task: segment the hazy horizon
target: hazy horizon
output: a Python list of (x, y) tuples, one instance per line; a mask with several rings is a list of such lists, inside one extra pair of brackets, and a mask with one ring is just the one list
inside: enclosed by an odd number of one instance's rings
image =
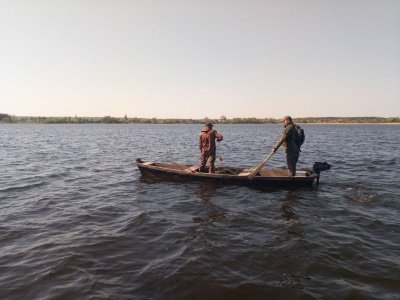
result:
[[(152, 117), (132, 116), (126, 115), (128, 119), (138, 118), (139, 119), (150, 119), (154, 118), (159, 119), (170, 119), (191, 120), (189, 119), (198, 120), (202, 120), (206, 118), (209, 119), (218, 120), (222, 117), (226, 117), (228, 119), (232, 119), (236, 118), (243, 119), (250, 119), (254, 118), (259, 119), (275, 119), (280, 120), (284, 116), (278, 117), (273, 117), (267, 116), (258, 118), (253, 116), (236, 117), (230, 118), (223, 115), (215, 118), (211, 118), (206, 116), (201, 118), (192, 118), (188, 117), (176, 118), (162, 118)], [(59, 115), (55, 116), (39, 115), (15, 115), (7, 114), (14, 117), (19, 117), (23, 118), (28, 117), (37, 118), (41, 117), (50, 118), (73, 118), (77, 117), (82, 118), (102, 118), (106, 117), (117, 118), (124, 118), (125, 115), (120, 116), (112, 115), (95, 116), (85, 115)], [(399, 118), (399, 116), (392, 116), (386, 117), (382, 116), (378, 116), (373, 116), (316, 116), (308, 116), (306, 117), (290, 116), (294, 119), (307, 119), (307, 118), (311, 119), (322, 118), (320, 119), (327, 118), (353, 118), (357, 119), (366, 118), (383, 118), (387, 119), (394, 118)], [(5, 112), (0, 112), (1, 115)]]
[(105, 116), (171, 119), (218, 119), (223, 115), (229, 118), (280, 118), (285, 115), (301, 118), (326, 116), (341, 117), (399, 117), (400, 110), (400, 1), (393, 0), (331, 1), (318, 0), (246, 1), (242, 0), (196, 1), (165, 1), (89, 0), (75, 1), (47, 0), (27, 1), (0, 0), (0, 112), (17, 116), (75, 117), (101, 117)]

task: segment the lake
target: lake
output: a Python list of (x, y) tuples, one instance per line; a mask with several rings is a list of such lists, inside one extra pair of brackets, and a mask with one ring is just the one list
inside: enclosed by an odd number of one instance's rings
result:
[[(297, 168), (311, 168), (314, 161), (326, 161), (332, 165), (332, 170), (322, 173), (320, 186), (316, 188), (262, 190), (241, 186), (226, 186), (209, 183), (164, 181), (142, 177), (135, 165), (136, 158), (157, 161), (198, 164), (198, 136), (202, 125), (126, 125), (76, 124), (40, 125), (2, 124), (0, 132), (0, 299), (345, 299), (400, 299), (400, 125), (303, 125), (306, 136)], [(224, 140), (217, 145), (217, 153), (223, 160), (217, 160), (217, 166), (254, 166), (267, 156), (282, 130), (282, 125), (218, 125), (214, 127), (224, 135)], [(280, 148), (266, 167), (285, 167), (284, 151)]]

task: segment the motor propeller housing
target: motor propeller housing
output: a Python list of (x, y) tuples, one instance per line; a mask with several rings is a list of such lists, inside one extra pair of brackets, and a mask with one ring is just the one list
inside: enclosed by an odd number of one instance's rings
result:
[(331, 169), (331, 165), (329, 163), (325, 162), (315, 162), (313, 166), (313, 170), (318, 173), (322, 171), (326, 171)]

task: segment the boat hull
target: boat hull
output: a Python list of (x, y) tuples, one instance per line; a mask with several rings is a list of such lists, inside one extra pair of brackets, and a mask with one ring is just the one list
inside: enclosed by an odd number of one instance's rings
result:
[[(268, 170), (268, 176), (266, 176), (261, 173), (251, 179), (247, 175), (225, 174), (212, 174), (193, 171), (190, 167), (192, 166), (181, 165), (177, 165), (162, 163), (155, 163), (138, 160), (137, 162), (137, 166), (143, 176), (155, 176), (158, 178), (164, 178), (169, 180), (190, 181), (205, 181), (226, 184), (230, 184), (251, 186), (274, 187), (303, 187), (312, 186), (317, 176), (313, 171), (299, 171), (300, 175), (294, 177), (282, 174), (287, 173), (286, 170)], [(241, 171), (246, 170), (243, 168), (229, 168), (231, 169)]]

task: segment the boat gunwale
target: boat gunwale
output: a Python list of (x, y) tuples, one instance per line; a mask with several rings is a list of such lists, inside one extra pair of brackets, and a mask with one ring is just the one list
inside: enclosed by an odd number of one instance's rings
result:
[[(185, 172), (186, 169), (182, 169), (168, 168), (156, 164), (166, 164), (146, 161), (136, 162), (139, 169), (142, 168), (156, 170), (185, 176), (190, 177), (209, 178), (222, 179), (231, 179), (250, 182), (255, 181), (285, 181), (294, 182), (298, 181), (303, 182), (307, 182), (312, 181), (317, 178), (317, 174), (314, 172), (309, 176), (255, 176), (252, 180), (246, 175), (241, 176), (236, 174), (223, 174), (213, 173), (191, 172)], [(182, 165), (182, 167), (187, 167), (187, 170), (192, 166)]]

